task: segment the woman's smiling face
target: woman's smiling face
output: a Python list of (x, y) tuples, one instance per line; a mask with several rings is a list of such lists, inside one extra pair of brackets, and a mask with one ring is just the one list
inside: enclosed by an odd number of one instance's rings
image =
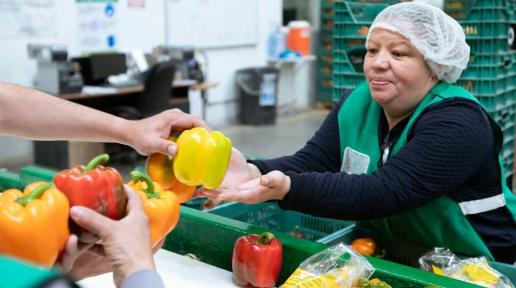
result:
[(364, 71), (371, 93), (372, 98), (383, 107), (386, 112), (394, 117), (401, 116), (411, 112), (424, 97), (436, 82), (432, 77), (432, 72), (426, 63), (422, 54), (411, 44), (409, 40), (400, 34), (381, 28), (375, 28), (371, 33), (367, 44), (368, 48), (364, 61)]

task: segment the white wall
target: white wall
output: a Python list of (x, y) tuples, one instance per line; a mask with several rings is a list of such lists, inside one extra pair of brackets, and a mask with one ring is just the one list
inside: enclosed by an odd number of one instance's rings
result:
[[(234, 120), (236, 115), (236, 102), (226, 103), (236, 97), (235, 92), (234, 75), (236, 70), (252, 66), (263, 66), (266, 62), (266, 47), (267, 35), (271, 26), (275, 24), (280, 25), (282, 16), (282, 0), (258, 0), (258, 45), (211, 49), (206, 51), (209, 63), (208, 72), (209, 80), (220, 82), (218, 87), (208, 91), (209, 101), (214, 103), (207, 110), (207, 120), (211, 125), (218, 126)], [(50, 38), (34, 38), (20, 37), (0, 38), (0, 81), (32, 86), (32, 82), (36, 69), (36, 64), (34, 60), (28, 58), (26, 48), (27, 43), (56, 44), (66, 44), (71, 55), (76, 55), (82, 51), (77, 44), (77, 13), (74, 0), (55, 0), (56, 6), (57, 36)], [(165, 18), (164, 0), (145, 0), (146, 9), (142, 10), (126, 8), (127, 0), (119, 0), (119, 48), (123, 50), (140, 49), (148, 52), (152, 47), (165, 43)], [(0, 136), (0, 164), (17, 159), (32, 155), (32, 145), (30, 141)], [(192, 110), (198, 115), (200, 110), (200, 101), (196, 101), (199, 93), (193, 92)]]
[(257, 45), (207, 50), (207, 55), (209, 63), (208, 79), (220, 82), (219, 87), (209, 90), (208, 99), (212, 104), (208, 106), (207, 113), (207, 120), (209, 124), (217, 126), (234, 121), (237, 113), (237, 102), (227, 102), (236, 98), (235, 83), (234, 77), (237, 70), (255, 66), (262, 66), (266, 65), (266, 49), (268, 34), (274, 25), (281, 25), (282, 17), (282, 0), (258, 0), (258, 28)]

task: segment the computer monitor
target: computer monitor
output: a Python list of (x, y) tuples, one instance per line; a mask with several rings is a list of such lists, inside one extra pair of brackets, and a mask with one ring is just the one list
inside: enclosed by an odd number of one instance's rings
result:
[(74, 58), (73, 61), (79, 63), (84, 81), (86, 85), (94, 85), (107, 84), (107, 79), (109, 76), (122, 74), (127, 72), (126, 56), (122, 53), (111, 53), (107, 54), (93, 54), (86, 57)]

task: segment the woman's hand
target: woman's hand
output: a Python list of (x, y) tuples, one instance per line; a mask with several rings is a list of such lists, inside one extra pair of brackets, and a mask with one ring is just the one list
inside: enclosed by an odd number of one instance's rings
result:
[(238, 150), (236, 148), (232, 148), (232, 152), (229, 165), (225, 176), (219, 188), (224, 190), (231, 189), (235, 189), (241, 184), (255, 178), (261, 176), (261, 174), (257, 168), (253, 164), (248, 164), (246, 159), (242, 153)]
[(167, 139), (173, 131), (181, 131), (197, 127), (202, 127), (209, 129), (206, 123), (198, 118), (189, 114), (185, 113), (178, 109), (171, 109), (145, 119), (134, 121), (127, 121), (127, 127), (123, 128), (123, 143), (132, 147), (139, 153), (143, 155), (148, 155), (154, 153), (160, 153), (168, 155), (174, 155), (177, 149), (177, 145)]
[[(104, 254), (113, 271), (113, 276), (116, 286), (120, 287), (125, 279), (133, 273), (141, 270), (150, 269), (155, 269), (153, 258), (153, 252), (151, 248), (150, 233), (148, 223), (148, 219), (144, 211), (140, 200), (136, 193), (126, 185), (125, 187), (128, 198), (128, 214), (121, 220), (115, 221), (85, 207), (76, 206), (72, 207), (70, 214), (73, 220), (82, 227), (99, 236), (101, 240), (101, 244), (97, 244), (88, 250), (91, 257), (97, 259)], [(89, 267), (93, 269), (96, 267)]]
[(229, 165), (222, 183), (217, 189), (211, 190), (205, 190), (198, 196), (207, 196), (211, 199), (205, 203), (205, 208), (211, 208), (215, 206), (220, 203), (220, 199), (215, 199), (218, 194), (224, 191), (229, 191), (238, 189), (238, 186), (244, 183), (253, 179), (261, 176), (260, 172), (256, 166), (252, 164), (248, 164), (245, 157), (240, 151), (233, 147)]
[(250, 204), (260, 203), (269, 200), (279, 200), (283, 199), (290, 189), (290, 177), (279, 171), (271, 171), (270, 173), (241, 184), (235, 189), (222, 189), (203, 192), (207, 195), (219, 201), (235, 201)]

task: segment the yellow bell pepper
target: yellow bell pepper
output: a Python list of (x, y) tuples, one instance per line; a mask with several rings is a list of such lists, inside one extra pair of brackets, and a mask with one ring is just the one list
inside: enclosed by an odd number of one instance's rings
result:
[[(147, 158), (145, 169), (148, 176), (154, 181), (160, 184), (164, 190), (168, 190), (174, 193), (178, 198), (181, 203), (185, 203), (191, 199), (195, 191), (196, 187), (192, 186), (186, 185), (180, 182), (175, 178), (173, 168), (173, 158), (167, 155), (156, 153), (158, 154), (153, 154)], [(172, 136), (168, 139), (171, 141), (176, 142), (177, 138), (176, 136)]]
[(28, 185), (22, 192), (16, 189), (9, 189), (0, 194), (0, 254), (6, 255), (28, 261), (41, 266), (50, 266), (54, 264), (60, 251), (64, 250), (69, 234), (68, 225), (69, 203), (65, 195), (48, 183), (44, 182), (36, 182)]
[(179, 218), (180, 204), (176, 195), (169, 191), (164, 191), (159, 184), (154, 182), (146, 175), (138, 171), (132, 171), (130, 175), (134, 178), (128, 184), (133, 190), (137, 192), (141, 200), (146, 214), (148, 218), (151, 232), (151, 242), (153, 248), (164, 237), (177, 225)]
[(192, 129), (182, 132), (177, 141), (178, 150), (173, 163), (174, 174), (177, 180), (182, 183), (191, 186), (203, 186), (208, 189), (214, 189), (218, 187), (223, 180), (230, 160), (231, 152), (231, 140), (218, 131), (209, 132), (200, 126)]

